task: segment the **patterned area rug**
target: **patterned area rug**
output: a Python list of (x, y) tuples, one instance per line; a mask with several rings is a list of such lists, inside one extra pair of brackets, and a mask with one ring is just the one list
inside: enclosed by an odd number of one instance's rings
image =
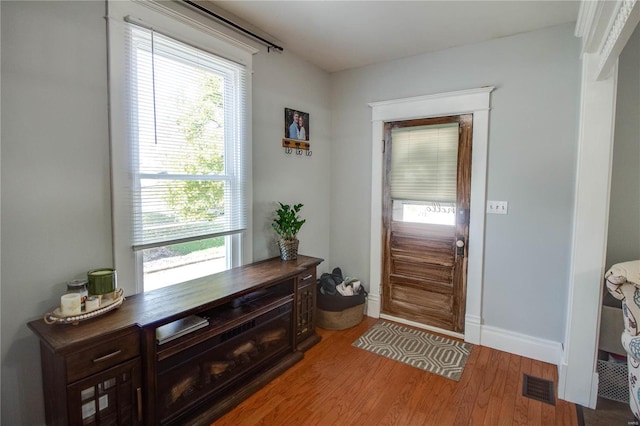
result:
[(456, 381), (459, 381), (473, 345), (420, 331), (383, 321), (379, 321), (354, 342), (354, 346), (374, 353)]

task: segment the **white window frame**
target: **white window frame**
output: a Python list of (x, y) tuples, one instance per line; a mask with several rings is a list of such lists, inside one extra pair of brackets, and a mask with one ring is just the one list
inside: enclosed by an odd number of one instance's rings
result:
[[(175, 2), (125, 1), (116, 0), (107, 2), (108, 36), (111, 152), (112, 224), (114, 260), (118, 276), (118, 285), (128, 294), (143, 292), (143, 273), (141, 252), (132, 251), (132, 188), (133, 182), (130, 145), (128, 130), (128, 115), (126, 85), (125, 36), (126, 24), (125, 19), (140, 21), (166, 35), (244, 65), (250, 77), (252, 70), (252, 55), (257, 53), (257, 49), (232, 38), (214, 28), (212, 21), (185, 6)], [(250, 157), (244, 162), (248, 168), (247, 179), (247, 227), (244, 232), (231, 237), (231, 246), (226, 253), (232, 257), (231, 268), (252, 262), (252, 162)], [(247, 118), (247, 154), (251, 154), (251, 78), (247, 78)]]

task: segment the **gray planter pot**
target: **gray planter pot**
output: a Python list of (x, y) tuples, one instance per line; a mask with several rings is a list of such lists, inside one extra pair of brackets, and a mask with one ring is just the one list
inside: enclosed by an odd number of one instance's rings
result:
[(293, 260), (297, 259), (299, 240), (297, 239), (291, 240), (287, 240), (281, 239), (277, 241), (280, 252), (282, 260)]

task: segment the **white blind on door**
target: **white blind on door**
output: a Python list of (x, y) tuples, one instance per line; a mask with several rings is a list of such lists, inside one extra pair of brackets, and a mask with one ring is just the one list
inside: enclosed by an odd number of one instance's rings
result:
[(420, 201), (451, 202), (456, 202), (458, 141), (458, 122), (448, 124), (397, 128), (393, 128), (391, 134), (391, 155), (390, 186), (392, 199)]
[(133, 249), (142, 249), (191, 240), (241, 232), (247, 225), (247, 209), (245, 193), (247, 189), (246, 117), (247, 77), (245, 67), (148, 29), (129, 24), (128, 39), (128, 67), (131, 97), (129, 105), (133, 172)]

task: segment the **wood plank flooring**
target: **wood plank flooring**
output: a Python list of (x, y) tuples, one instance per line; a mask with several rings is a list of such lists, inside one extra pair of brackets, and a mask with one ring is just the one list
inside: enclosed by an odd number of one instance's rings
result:
[(378, 320), (366, 317), (357, 327), (342, 331), (318, 330), (323, 340), (304, 354), (304, 359), (214, 423), (215, 426), (283, 425), (397, 425), (402, 426), (425, 425), (544, 425), (579, 426), (574, 404), (556, 399), (555, 406), (522, 396), (523, 373), (557, 382), (557, 366), (484, 347), (474, 346), (460, 381), (456, 382), (351, 346), (353, 342)]

